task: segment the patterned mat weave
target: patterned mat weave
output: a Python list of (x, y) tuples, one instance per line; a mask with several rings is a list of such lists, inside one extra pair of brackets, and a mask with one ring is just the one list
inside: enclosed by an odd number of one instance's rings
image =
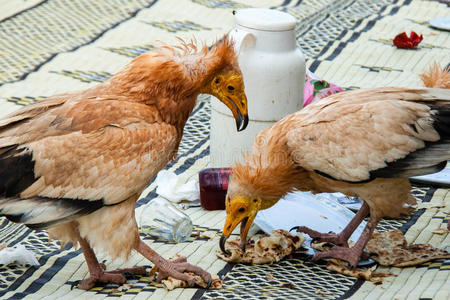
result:
[[(273, 8), (288, 12), (297, 18), (296, 36), (310, 69), (321, 77), (348, 89), (391, 85), (406, 86), (422, 86), (418, 76), (435, 60), (444, 65), (449, 64), (450, 33), (430, 28), (426, 21), (450, 11), (447, 1), (391, 0), (303, 0), (241, 0), (111, 0), (36, 0), (18, 1), (0, 0), (0, 116), (4, 115), (22, 106), (57, 93), (86, 88), (107, 79), (133, 58), (157, 46), (157, 40), (176, 44), (176, 36), (189, 38), (193, 36), (210, 44), (229, 30), (233, 23), (232, 10), (245, 7), (260, 7)], [(179, 289), (169, 292), (144, 277), (129, 278), (130, 287), (109, 285), (88, 291), (72, 288), (72, 284), (88, 275), (82, 252), (67, 248), (61, 249), (57, 241), (49, 241), (46, 232), (33, 231), (0, 218), (0, 241), (12, 246), (22, 244), (37, 254), (40, 268), (14, 266), (0, 267), (0, 299), (83, 299), (90, 298), (163, 299), (226, 299), (336, 299), (351, 296), (355, 299), (417, 299), (421, 298), (450, 299), (450, 269), (448, 261), (440, 261), (415, 268), (378, 268), (383, 272), (392, 272), (398, 275), (387, 279), (379, 286), (327, 271), (323, 265), (310, 262), (308, 258), (298, 255), (271, 266), (249, 266), (228, 264), (216, 258), (218, 239), (225, 217), (224, 211), (206, 211), (200, 208), (191, 208), (185, 211), (194, 219), (195, 231), (209, 231), (217, 233), (216, 239), (191, 238), (185, 243), (175, 244), (142, 235), (143, 239), (155, 250), (167, 257), (179, 254), (210, 272), (221, 274), (225, 280), (224, 288), (216, 292), (194, 289)], [(409, 242), (429, 243), (439, 248), (450, 244), (450, 236), (433, 234), (434, 229), (445, 226), (449, 219), (450, 197), (447, 190), (423, 187), (413, 190), (419, 201), (419, 208), (409, 220), (383, 220), (376, 230), (401, 228)], [(194, 176), (209, 164), (209, 131), (210, 97), (200, 97), (196, 107), (186, 126), (177, 161), (168, 165), (168, 169), (186, 177)], [(424, 34), (424, 40), (416, 50), (399, 50), (392, 46), (391, 40), (398, 33), (412, 30)], [(105, 258), (108, 269), (152, 264), (138, 255), (133, 255), (129, 261), (111, 261)], [(144, 204), (155, 196), (155, 185), (152, 181), (137, 204), (137, 216)], [(281, 287), (292, 282), (291, 288)], [(273, 274), (273, 280), (267, 277), (267, 273)]]

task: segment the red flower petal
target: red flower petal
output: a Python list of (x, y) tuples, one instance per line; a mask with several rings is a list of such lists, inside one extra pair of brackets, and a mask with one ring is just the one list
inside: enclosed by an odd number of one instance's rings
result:
[(405, 32), (399, 34), (394, 38), (393, 43), (396, 47), (401, 48), (411, 48), (412, 46), (412, 44), (409, 39)]
[(410, 39), (414, 45), (415, 46), (417, 46), (423, 39), (423, 35), (421, 35), (419, 36), (416, 32), (412, 31), (410, 37)]
[(413, 31), (412, 31), (409, 38), (405, 32), (399, 34), (394, 38), (393, 43), (396, 47), (408, 49), (409, 48), (413, 48), (419, 44), (423, 39), (422, 35), (419, 36), (418, 34)]

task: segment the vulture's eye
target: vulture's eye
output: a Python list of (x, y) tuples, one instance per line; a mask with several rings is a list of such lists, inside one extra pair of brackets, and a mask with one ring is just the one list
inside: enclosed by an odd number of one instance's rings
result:
[(253, 202), (256, 203), (257, 201), (256, 197), (254, 200), (253, 198)]
[(245, 212), (245, 207), (244, 209), (243, 207), (239, 209), (238, 212), (242, 213)]
[(219, 84), (220, 83), (220, 79), (218, 78), (216, 78), (215, 81), (216, 84)]
[(226, 88), (230, 91), (233, 91), (235, 88), (234, 87), (230, 85), (231, 86), (229, 86)]

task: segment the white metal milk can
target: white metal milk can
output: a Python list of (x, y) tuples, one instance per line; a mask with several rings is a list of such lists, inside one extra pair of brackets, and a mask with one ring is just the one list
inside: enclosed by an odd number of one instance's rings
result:
[(229, 35), (235, 42), (239, 65), (243, 74), (244, 82), (248, 103), (249, 124), (245, 130), (237, 133), (234, 123), (234, 119), (228, 108), (219, 101), (212, 101), (210, 153), (212, 167), (228, 167), (235, 161), (239, 160), (243, 151), (249, 150), (257, 133), (289, 114), (302, 109), (305, 77), (305, 64), (304, 57), (297, 45), (294, 31), (296, 22), (294, 17), (286, 13), (269, 9), (250, 8), (238, 10), (235, 14), (235, 24)]

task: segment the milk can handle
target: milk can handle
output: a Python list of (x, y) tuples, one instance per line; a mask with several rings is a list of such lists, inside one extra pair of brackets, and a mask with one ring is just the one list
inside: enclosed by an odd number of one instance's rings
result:
[(231, 32), (231, 36), (234, 42), (234, 48), (236, 53), (239, 54), (243, 45), (249, 46), (253, 46), (256, 38), (252, 33), (247, 32), (234, 28)]

